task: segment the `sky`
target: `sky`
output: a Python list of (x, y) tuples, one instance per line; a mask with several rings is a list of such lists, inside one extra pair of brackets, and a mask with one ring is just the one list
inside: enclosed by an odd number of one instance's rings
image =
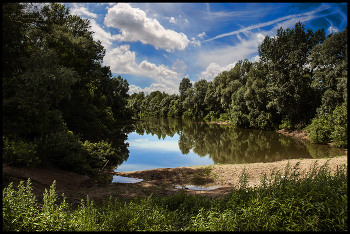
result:
[(202, 79), (211, 81), (221, 72), (230, 70), (240, 60), (259, 61), (258, 48), (266, 36), (274, 37), (278, 28), (294, 28), (295, 24), (300, 21), (304, 24), (306, 29), (318, 30), (324, 28), (326, 35), (343, 31), (347, 23), (347, 3), (255, 3), (81, 3), (62, 3), (70, 8), (70, 13), (90, 20), (91, 31), (94, 31), (94, 40), (100, 40), (106, 51), (102, 65), (109, 66), (114, 77), (120, 76), (129, 82), (129, 94), (141, 92), (147, 94), (158, 90), (170, 94), (179, 94), (179, 85), (183, 78), (187, 77), (193, 83)]

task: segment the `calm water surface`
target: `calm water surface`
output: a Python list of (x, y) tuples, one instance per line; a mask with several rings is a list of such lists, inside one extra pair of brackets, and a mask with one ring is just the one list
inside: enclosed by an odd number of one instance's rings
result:
[(135, 171), (162, 168), (170, 168), (200, 165), (223, 164), (235, 164), (265, 162), (272, 162), (285, 159), (316, 158), (332, 157), (341, 155), (345, 155), (345, 151), (341, 149), (333, 148), (326, 146), (300, 142), (288, 137), (273, 131), (267, 131), (237, 128), (237, 127), (203, 123), (199, 120), (178, 119), (170, 118), (152, 118), (145, 119), (135, 124), (136, 130), (128, 135), (129, 151), (130, 151), (128, 159), (121, 164), (115, 171), (122, 172)]

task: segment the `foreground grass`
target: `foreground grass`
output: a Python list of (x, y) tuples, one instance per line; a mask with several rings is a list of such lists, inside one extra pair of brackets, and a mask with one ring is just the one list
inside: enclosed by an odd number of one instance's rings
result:
[(240, 186), (232, 189), (228, 196), (213, 198), (197, 195), (187, 195), (184, 189), (180, 194), (169, 197), (150, 197), (146, 199), (137, 198), (127, 202), (109, 199), (100, 204), (96, 204), (87, 197), (86, 201), (82, 200), (78, 208), (73, 209), (65, 200), (59, 202), (55, 190), (55, 181), (49, 191), (45, 191), (42, 204), (38, 202), (32, 192), (29, 178), (25, 187), (23, 182), (18, 185), (17, 190), (12, 188), (12, 182), (8, 187), (3, 189), (3, 231), (10, 231), (347, 231), (347, 173), (346, 164), (339, 167), (335, 173), (329, 172), (328, 163), (318, 167), (316, 161), (307, 174), (298, 169), (299, 162), (292, 168), (288, 165), (284, 171), (273, 171), (270, 175), (266, 175), (261, 178), (261, 184), (253, 188), (247, 187), (248, 178), (244, 171), (240, 177)]

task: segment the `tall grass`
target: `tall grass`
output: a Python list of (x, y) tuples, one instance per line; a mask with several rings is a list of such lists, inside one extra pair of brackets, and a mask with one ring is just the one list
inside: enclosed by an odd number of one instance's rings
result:
[(188, 195), (183, 189), (180, 194), (167, 197), (155, 197), (151, 196), (145, 199), (137, 198), (127, 202), (119, 200), (106, 200), (100, 205), (96, 205), (87, 197), (86, 201), (82, 200), (78, 208), (72, 209), (63, 197), (63, 201), (59, 202), (55, 190), (55, 181), (48, 192), (45, 190), (43, 203), (39, 204), (32, 192), (29, 178), (25, 187), (23, 181), (18, 185), (17, 190), (13, 189), (12, 184), (3, 189), (3, 231), (10, 231), (347, 231), (347, 166), (343, 165), (338, 168), (335, 173), (331, 173), (327, 163), (319, 167), (316, 162), (307, 173), (299, 170), (299, 162), (293, 167), (287, 166), (284, 172), (274, 171), (269, 175), (263, 175), (260, 186), (252, 187), (247, 186), (249, 179), (244, 171), (240, 178), (240, 184), (237, 188), (233, 187), (231, 192), (227, 196), (213, 198), (197, 195)]

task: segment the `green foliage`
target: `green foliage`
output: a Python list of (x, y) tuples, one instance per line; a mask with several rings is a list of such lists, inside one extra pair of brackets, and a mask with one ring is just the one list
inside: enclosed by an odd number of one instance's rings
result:
[(83, 148), (87, 151), (88, 154), (87, 159), (89, 165), (94, 168), (102, 168), (104, 164), (108, 161), (113, 165), (120, 164), (121, 164), (123, 160), (121, 158), (118, 153), (120, 153), (118, 149), (112, 147), (111, 143), (107, 141), (102, 140), (102, 141), (94, 143), (87, 141), (86, 140), (83, 144)]
[(59, 132), (46, 135), (42, 137), (37, 140), (37, 151), (39, 156), (44, 163), (48, 163), (54, 165), (60, 169), (65, 170), (71, 171), (84, 174), (90, 172), (91, 174), (91, 169), (87, 162), (87, 158), (85, 154), (84, 149), (80, 141), (78, 136), (74, 135), (70, 130), (66, 132)]
[(279, 125), (279, 129), (282, 129), (293, 130), (294, 128), (292, 121), (287, 118), (285, 118), (281, 121), (283, 122)]
[(180, 99), (182, 101), (184, 101), (187, 96), (186, 91), (191, 88), (192, 88), (192, 83), (191, 83), (189, 78), (184, 77), (180, 83), (179, 87)]
[(330, 139), (330, 135), (332, 131), (332, 122), (329, 115), (325, 115), (321, 117), (317, 117), (313, 119), (311, 124), (308, 127), (304, 128), (309, 132), (309, 136), (312, 142), (320, 144), (327, 144)]
[(336, 146), (347, 148), (347, 111), (345, 105), (341, 105), (336, 107), (332, 115), (328, 114), (316, 117), (312, 121), (312, 123), (305, 128), (310, 134), (309, 135), (310, 139), (315, 143), (322, 144), (326, 144), (330, 142), (334, 143)]
[[(88, 20), (75, 15), (71, 15), (68, 8), (61, 4), (54, 3), (48, 4), (39, 9), (31, 4), (13, 3), (5, 3), (3, 7), (3, 39), (3, 93), (3, 133), (6, 146), (3, 151), (6, 155), (4, 159), (7, 163), (36, 166), (48, 163), (63, 169), (83, 173), (91, 173), (92, 168), (100, 166), (107, 156), (112, 161), (120, 162), (120, 158), (125, 159), (126, 147), (125, 141), (126, 135), (116, 127), (117, 121), (122, 121), (131, 117), (131, 111), (127, 108), (129, 83), (120, 77), (112, 77), (109, 67), (101, 66), (105, 51), (100, 41), (94, 41)], [(86, 144), (87, 150), (79, 140), (88, 140), (96, 142), (109, 138), (114, 139), (113, 148), (103, 141), (93, 146)], [(78, 137), (69, 132), (69, 130), (79, 135)]]
[(347, 165), (340, 166), (335, 172), (331, 173), (327, 163), (319, 167), (315, 161), (308, 174), (300, 170), (298, 162), (293, 168), (288, 164), (284, 171), (273, 170), (269, 176), (265, 175), (261, 177), (261, 185), (253, 187), (247, 187), (249, 179), (244, 171), (240, 176), (240, 186), (233, 189), (228, 195), (219, 197), (209, 197), (198, 195), (189, 195), (183, 190), (179, 194), (168, 197), (150, 197), (143, 199), (136, 198), (127, 202), (109, 199), (97, 206), (88, 196), (85, 202), (83, 199), (76, 209), (72, 209), (65, 201), (64, 195), (58, 197), (55, 193), (55, 181), (50, 188), (50, 192), (45, 191), (44, 195), (43, 204), (38, 204), (30, 186), (30, 179), (25, 187), (21, 181), (16, 190), (12, 188), (12, 183), (3, 189), (3, 231), (10, 231), (347, 231)]
[(335, 110), (333, 112), (333, 120), (334, 126), (333, 124), (334, 132), (333, 130), (330, 136), (331, 141), (337, 144), (338, 146), (346, 148), (347, 146), (347, 139), (348, 141), (347, 133), (348, 127), (347, 129), (348, 124), (347, 115), (347, 109), (345, 105), (341, 105), (343, 106), (337, 106)]
[(7, 137), (3, 136), (3, 162), (14, 166), (29, 166), (34, 167), (38, 165), (41, 161), (38, 156), (37, 153), (37, 146), (35, 143), (29, 142), (9, 140)]

